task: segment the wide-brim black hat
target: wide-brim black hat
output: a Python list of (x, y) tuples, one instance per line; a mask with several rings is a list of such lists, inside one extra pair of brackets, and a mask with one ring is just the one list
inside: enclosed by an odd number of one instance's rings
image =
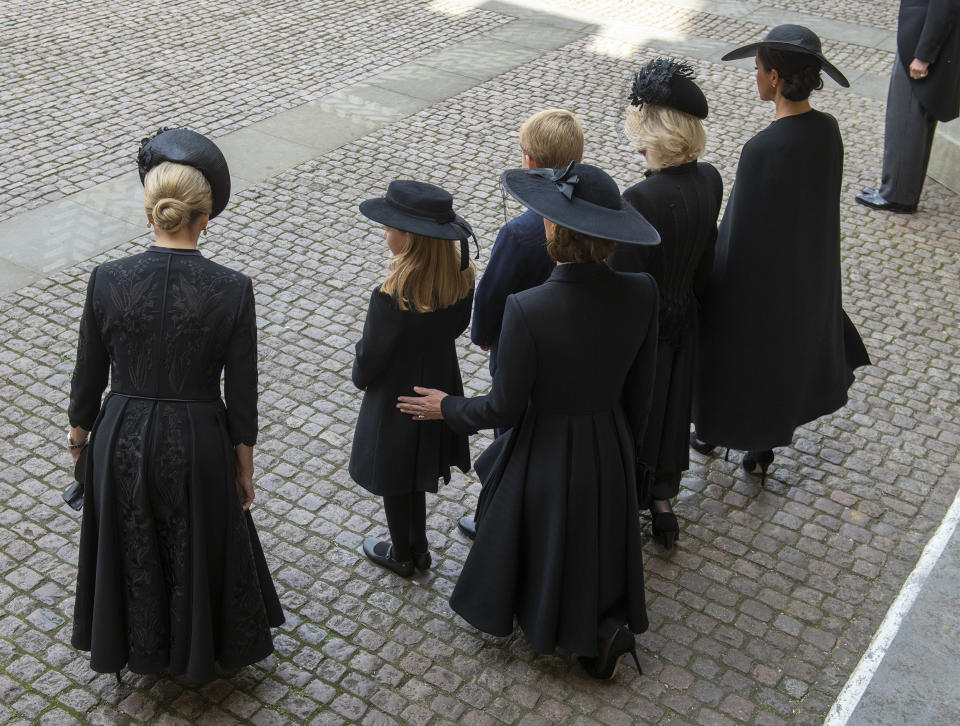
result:
[(366, 200), (359, 205), (360, 212), (373, 221), (403, 231), (430, 238), (461, 241), (461, 269), (466, 269), (469, 262), (467, 240), (471, 237), (476, 238), (469, 223), (454, 212), (452, 194), (433, 184), (409, 180), (395, 180), (390, 183), (385, 196)]
[(660, 237), (656, 229), (635, 209), (623, 200), (616, 182), (599, 168), (588, 164), (572, 163), (561, 169), (513, 169), (502, 172), (501, 183), (508, 193), (530, 209), (554, 223), (580, 233), (603, 239), (631, 244), (646, 245), (659, 245)]
[(631, 87), (630, 104), (640, 109), (644, 104), (666, 106), (689, 114), (702, 120), (708, 116), (708, 105), (705, 95), (695, 82), (693, 69), (690, 65), (662, 57), (658, 57), (649, 62), (635, 74)]
[(789, 24), (775, 26), (762, 41), (746, 45), (729, 52), (722, 56), (723, 61), (733, 60), (754, 57), (761, 46), (781, 51), (805, 53), (813, 56), (819, 59), (825, 72), (842, 87), (849, 87), (849, 82), (840, 70), (838, 69), (823, 56), (819, 37), (812, 31), (804, 26)]
[(229, 169), (226, 160), (218, 147), (207, 137), (185, 128), (161, 129), (154, 136), (142, 140), (137, 159), (141, 184), (150, 170), (161, 163), (167, 161), (191, 166), (199, 170), (210, 184), (212, 195), (212, 209), (209, 217), (214, 218), (223, 211), (229, 199), (231, 188)]

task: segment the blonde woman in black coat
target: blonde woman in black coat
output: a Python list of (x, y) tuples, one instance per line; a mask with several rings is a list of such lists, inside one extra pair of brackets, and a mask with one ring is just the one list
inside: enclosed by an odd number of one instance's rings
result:
[(707, 116), (707, 100), (693, 79), (692, 67), (659, 57), (642, 68), (634, 78), (625, 123), (626, 134), (648, 164), (646, 178), (625, 191), (623, 197), (657, 228), (662, 244), (655, 246), (620, 245), (607, 260), (613, 269), (628, 272), (648, 272), (657, 280), (660, 296), (658, 360), (650, 420), (640, 454), (643, 464), (640, 505), (651, 510), (653, 535), (668, 549), (679, 535), (679, 523), (670, 501), (678, 495), (682, 473), (688, 468), (692, 391), (700, 304), (712, 266), (722, 192), (721, 176), (711, 164), (696, 161), (705, 147), (706, 135), (701, 120)]
[(559, 646), (580, 655), (583, 667), (595, 678), (612, 678), (624, 654), (635, 653), (634, 634), (647, 630), (635, 471), (637, 444), (642, 440), (652, 388), (657, 340), (657, 288), (651, 276), (616, 273), (603, 262), (616, 241), (656, 245), (659, 236), (638, 212), (623, 203), (615, 182), (599, 168), (573, 163), (564, 169), (509, 170), (501, 178), (507, 191), (545, 219), (547, 250), (558, 264), (545, 284), (507, 297), (496, 372), (490, 394), (472, 399), (418, 387), (419, 396), (401, 396), (398, 407), (416, 421), (441, 419), (461, 434), (496, 427), (510, 428), (485, 452), (477, 537), (451, 598), (451, 607), (477, 628), (500, 637), (512, 633), (515, 617), (536, 652), (549, 653)]
[(407, 578), (416, 570), (427, 570), (432, 563), (427, 544), (425, 492), (437, 492), (439, 479), (449, 483), (451, 465), (468, 472), (470, 465), (467, 437), (438, 422), (418, 425), (396, 409), (397, 396), (413, 392), (414, 386), (440, 386), (463, 392), (454, 341), (469, 325), (473, 296), (475, 271), (467, 253), (466, 237), (473, 234), (468, 224), (453, 212), (451, 195), (437, 186), (420, 182), (400, 180), (390, 183), (386, 196), (362, 202), (360, 212), (385, 226), (384, 238), (393, 256), (387, 278), (372, 293), (361, 341), (357, 342), (352, 382), (365, 392), (355, 432), (349, 466), (350, 477), (371, 493), (382, 496), (392, 543), (366, 537), (362, 550), (371, 561)]

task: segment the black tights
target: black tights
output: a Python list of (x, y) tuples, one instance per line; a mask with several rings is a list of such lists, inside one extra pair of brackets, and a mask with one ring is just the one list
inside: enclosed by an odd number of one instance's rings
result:
[(384, 507), (394, 551), (394, 558), (401, 561), (411, 560), (414, 553), (424, 553), (428, 551), (428, 544), (426, 534), (426, 517), (425, 494), (422, 490), (407, 494), (384, 496)]

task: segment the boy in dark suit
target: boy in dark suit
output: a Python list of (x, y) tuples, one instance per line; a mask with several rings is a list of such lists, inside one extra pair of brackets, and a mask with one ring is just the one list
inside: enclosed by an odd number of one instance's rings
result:
[[(476, 288), (470, 339), (490, 354), (489, 372), (494, 376), (497, 366), (497, 349), (506, 300), (509, 295), (540, 285), (548, 278), (555, 264), (546, 251), (543, 218), (530, 209), (508, 222), (500, 229), (484, 273)], [(523, 169), (542, 168), (561, 168), (582, 159), (584, 140), (581, 124), (571, 112), (561, 109), (549, 109), (538, 112), (525, 121), (518, 132)], [(475, 536), (476, 526), (473, 517), (462, 517), (458, 524), (462, 532), (471, 539)], [(495, 428), (495, 437), (505, 432)]]

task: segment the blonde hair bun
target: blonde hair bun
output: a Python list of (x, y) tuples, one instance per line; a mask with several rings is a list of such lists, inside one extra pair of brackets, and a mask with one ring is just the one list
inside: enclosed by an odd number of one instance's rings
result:
[(192, 224), (203, 214), (210, 215), (212, 208), (212, 195), (209, 182), (199, 170), (190, 166), (169, 162), (163, 162), (150, 170), (146, 175), (144, 181), (144, 207), (146, 212), (152, 216), (155, 227), (166, 232), (175, 233), (184, 227)]

